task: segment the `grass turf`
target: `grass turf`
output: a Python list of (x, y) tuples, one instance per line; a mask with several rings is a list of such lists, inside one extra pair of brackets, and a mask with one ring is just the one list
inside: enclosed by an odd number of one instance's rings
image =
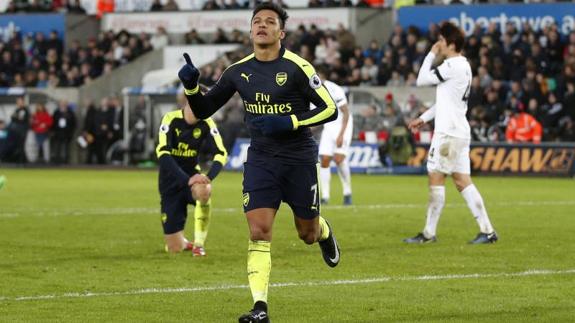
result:
[[(362, 176), (353, 176), (354, 207), (342, 207), (339, 181), (335, 176), (332, 181), (332, 202), (321, 211), (331, 222), (342, 248), (342, 263), (333, 270), (324, 264), (317, 245), (307, 246), (298, 240), (289, 207), (282, 205), (274, 226), (271, 283), (280, 284), (270, 288), (270, 316), (274, 322), (387, 322), (534, 321), (569, 321), (575, 317), (575, 291), (574, 234), (575, 181), (568, 179), (484, 177), (475, 179), (501, 240), (493, 245), (471, 246), (466, 243), (479, 231), (463, 200), (450, 183), (447, 187), (447, 204), (438, 229), (438, 243), (418, 246), (402, 244), (401, 240), (420, 231), (424, 225), (427, 194), (426, 177)], [(252, 305), (246, 275), (247, 226), (241, 210), (241, 174), (224, 172), (215, 182), (213, 200), (214, 209), (205, 258), (193, 258), (187, 253), (171, 256), (164, 253), (159, 211), (156, 171), (53, 170), (3, 169), (7, 182), (0, 195), (0, 321), (145, 321), (232, 322)]]

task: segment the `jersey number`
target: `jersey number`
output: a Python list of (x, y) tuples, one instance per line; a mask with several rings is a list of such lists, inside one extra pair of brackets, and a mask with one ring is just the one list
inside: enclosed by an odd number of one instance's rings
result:
[(318, 184), (313, 184), (315, 185), (312, 185), (310, 190), (313, 192), (313, 201), (312, 205), (315, 207), (317, 207), (317, 203), (319, 199), (318, 198), (319, 193), (318, 190)]
[(467, 102), (469, 98), (471, 85), (471, 80), (468, 84), (468, 85), (466, 89), (462, 98), (462, 101)]

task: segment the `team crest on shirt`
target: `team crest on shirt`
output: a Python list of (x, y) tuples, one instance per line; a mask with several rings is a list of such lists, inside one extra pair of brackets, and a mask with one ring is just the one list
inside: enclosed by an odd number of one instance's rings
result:
[(280, 72), (276, 74), (276, 82), (279, 86), (283, 86), (286, 83), (288, 76), (286, 72)]
[(249, 193), (244, 193), (243, 196), (243, 204), (245, 208), (249, 203), (250, 198)]
[(197, 128), (193, 130), (193, 136), (196, 140), (197, 139), (201, 136), (201, 129)]
[(160, 132), (164, 133), (168, 133), (169, 129), (169, 125), (165, 124), (162, 124), (160, 127)]
[(320, 88), (322, 84), (320, 77), (319, 78), (318, 74), (314, 74), (310, 77), (309, 82), (309, 84), (311, 88), (316, 89)]

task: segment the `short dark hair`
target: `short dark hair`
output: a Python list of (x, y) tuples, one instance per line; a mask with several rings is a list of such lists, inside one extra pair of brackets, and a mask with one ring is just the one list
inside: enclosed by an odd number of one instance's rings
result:
[(445, 39), (448, 46), (454, 44), (456, 52), (461, 52), (463, 48), (465, 42), (465, 38), (462, 30), (451, 22), (447, 21), (441, 24), (440, 31), (440, 35)]
[(257, 13), (263, 10), (269, 10), (273, 11), (277, 14), (280, 21), (280, 25), (281, 29), (284, 29), (285, 27), (286, 22), (289, 17), (286, 11), (279, 5), (275, 3), (269, 2), (263, 2), (258, 5), (257, 5), (253, 11), (252, 17), (251, 20), (254, 20), (253, 19)]

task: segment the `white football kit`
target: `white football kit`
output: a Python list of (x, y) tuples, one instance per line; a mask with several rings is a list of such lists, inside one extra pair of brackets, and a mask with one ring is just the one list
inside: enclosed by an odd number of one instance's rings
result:
[(435, 68), (431, 68), (436, 55), (430, 52), (425, 58), (418, 75), (417, 86), (428, 85), (436, 85), (436, 103), (419, 117), (426, 122), (435, 118), (434, 136), (428, 154), (427, 168), (428, 172), (440, 172), (448, 175), (454, 173), (470, 174), (469, 146), (471, 137), (469, 124), (466, 118), (467, 108), (467, 101), (471, 84), (472, 76), (471, 68), (466, 58), (462, 56), (458, 56), (445, 59), (443, 63)]
[[(319, 146), (319, 155), (332, 156), (335, 154), (348, 155), (353, 133), (353, 117), (350, 110), (348, 122), (343, 137), (343, 143), (341, 147), (337, 147), (336, 140), (341, 130), (343, 119), (343, 114), (339, 112), (337, 119), (331, 122), (324, 123)], [(330, 94), (336, 104), (337, 107), (340, 108), (348, 103), (344, 90), (338, 85), (330, 81), (325, 80), (324, 85)], [(315, 108), (313, 104), (311, 108)]]

